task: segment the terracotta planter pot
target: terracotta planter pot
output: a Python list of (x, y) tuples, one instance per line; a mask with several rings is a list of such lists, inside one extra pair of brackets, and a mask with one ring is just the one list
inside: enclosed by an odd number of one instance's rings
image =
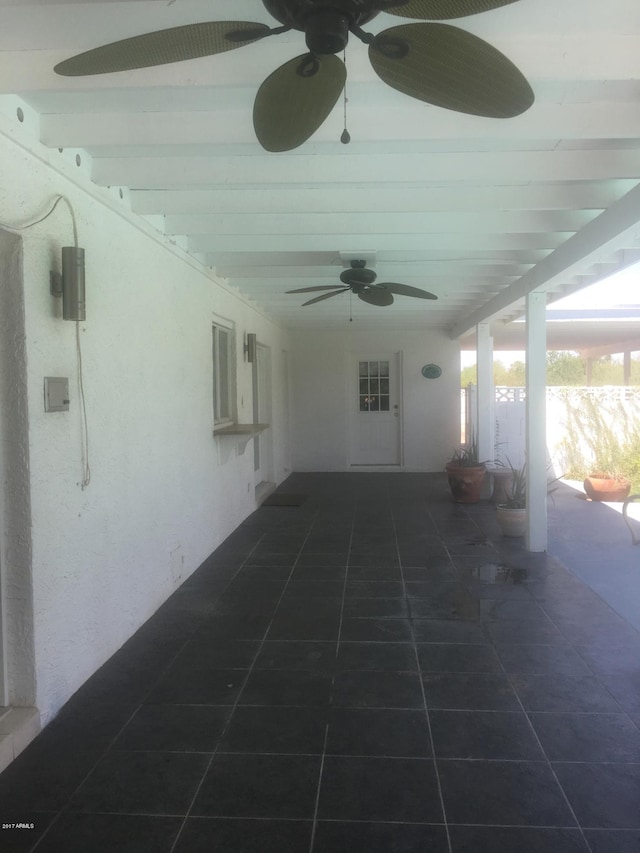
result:
[(525, 535), (527, 527), (527, 513), (526, 508), (511, 508), (499, 505), (496, 508), (496, 519), (501, 529), (504, 536), (513, 537), (519, 537)]
[(591, 500), (600, 501), (612, 501), (610, 502), (622, 501), (629, 495), (630, 489), (630, 481), (624, 478), (606, 478), (590, 475), (585, 479), (583, 484), (586, 494)]
[(461, 466), (454, 463), (448, 463), (445, 467), (447, 472), (449, 485), (454, 501), (464, 503), (474, 503), (479, 501), (481, 497), (482, 488), (487, 469), (483, 465), (475, 466)]

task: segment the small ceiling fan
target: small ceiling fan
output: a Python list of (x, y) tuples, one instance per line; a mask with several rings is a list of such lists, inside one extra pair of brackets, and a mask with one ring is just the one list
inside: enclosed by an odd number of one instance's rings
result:
[(322, 291), (331, 291), (306, 301), (301, 307), (313, 304), (339, 294), (350, 292), (354, 293), (361, 300), (371, 305), (382, 307), (394, 304), (393, 294), (417, 298), (434, 300), (438, 298), (435, 294), (408, 285), (390, 282), (376, 283), (377, 276), (374, 271), (366, 267), (366, 260), (351, 260), (349, 269), (345, 269), (340, 275), (340, 280), (346, 286), (332, 285), (319, 286), (290, 290), (285, 293), (308, 293)]
[(274, 71), (260, 86), (254, 103), (253, 122), (258, 141), (268, 151), (288, 151), (301, 145), (321, 126), (339, 99), (347, 78), (345, 64), (335, 55), (346, 48), (350, 32), (368, 46), (369, 59), (377, 75), (391, 87), (416, 99), (463, 113), (498, 118), (511, 118), (530, 108), (535, 97), (525, 77), (507, 57), (485, 41), (460, 28), (440, 23), (410, 23), (386, 29), (374, 36), (361, 28), (381, 12), (423, 21), (446, 20), (475, 14), (508, 5), (519, 0), (263, 0), (263, 6), (282, 25), (272, 28), (262, 23), (239, 21), (204, 22), (166, 29), (128, 38), (81, 53), (56, 65), (54, 71), (63, 76), (84, 76), (148, 67), (217, 54), (293, 29), (304, 32), (308, 52), (289, 61)]

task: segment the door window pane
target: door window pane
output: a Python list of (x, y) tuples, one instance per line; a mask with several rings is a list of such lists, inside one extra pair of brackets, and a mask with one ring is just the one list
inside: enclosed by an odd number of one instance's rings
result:
[(388, 361), (358, 361), (358, 411), (363, 412), (390, 412), (390, 377)]

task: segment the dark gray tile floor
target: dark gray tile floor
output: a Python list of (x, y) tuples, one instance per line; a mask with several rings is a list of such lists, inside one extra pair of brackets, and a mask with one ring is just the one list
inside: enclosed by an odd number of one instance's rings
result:
[(0, 778), (1, 821), (30, 823), (34, 830), (2, 830), (0, 848), (8, 853), (107, 853), (426, 853), (638, 853), (640, 840), (640, 635), (586, 584), (551, 555), (526, 553), (520, 542), (500, 538), (489, 503), (465, 507), (451, 503), (442, 475), (364, 474), (294, 474), (280, 490), (309, 495), (301, 507), (263, 507), (247, 519), (135, 636), (79, 691), (41, 735)]

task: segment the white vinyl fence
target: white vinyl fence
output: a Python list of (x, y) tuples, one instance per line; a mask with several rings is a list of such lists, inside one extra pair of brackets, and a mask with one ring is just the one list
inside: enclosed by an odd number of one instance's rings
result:
[[(640, 386), (570, 387), (548, 386), (547, 391), (547, 417), (546, 422), (548, 455), (557, 476), (570, 468), (577, 458), (595, 459), (596, 449), (604, 441), (617, 440), (621, 442), (640, 430)], [(525, 413), (526, 389), (522, 387), (495, 386), (495, 460), (507, 465), (507, 458), (515, 466), (523, 465), (525, 450)], [(476, 424), (476, 386), (469, 385), (462, 389), (461, 408), (463, 415), (463, 440), (473, 435)]]

